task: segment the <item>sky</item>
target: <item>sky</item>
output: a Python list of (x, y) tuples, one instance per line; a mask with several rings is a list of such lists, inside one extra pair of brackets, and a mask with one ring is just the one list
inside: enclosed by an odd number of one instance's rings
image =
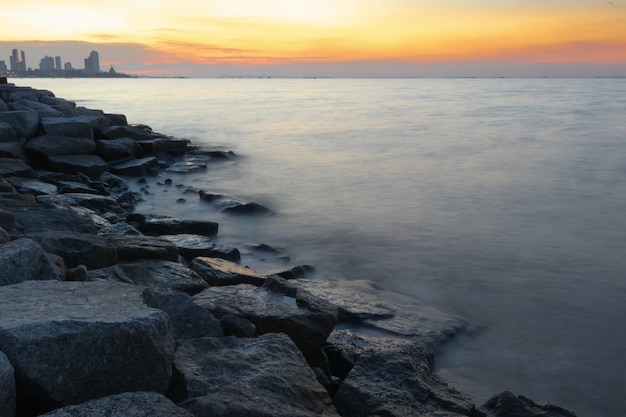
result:
[(224, 76), (620, 76), (626, 76), (626, 0), (236, 0), (21, 0), (4, 3), (0, 15), (0, 59), (8, 63), (11, 49), (25, 50), (28, 67), (37, 68), (43, 55), (60, 56), (76, 68), (82, 68), (90, 50), (98, 50), (103, 71), (113, 65), (117, 71), (140, 75), (205, 77)]

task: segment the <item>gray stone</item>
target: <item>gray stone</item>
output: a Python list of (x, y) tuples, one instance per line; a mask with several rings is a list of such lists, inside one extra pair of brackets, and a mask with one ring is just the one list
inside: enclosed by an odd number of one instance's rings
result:
[(47, 135), (51, 136), (72, 137), (85, 138), (94, 140), (93, 127), (89, 119), (77, 117), (59, 117), (47, 118), (42, 118), (42, 126)]
[(7, 180), (15, 189), (19, 193), (25, 194), (42, 195), (55, 194), (59, 191), (56, 186), (36, 179), (31, 178), (15, 177), (8, 177)]
[(176, 352), (175, 365), (183, 378), (187, 399), (178, 405), (198, 416), (262, 416), (285, 417), (339, 417), (326, 390), (316, 381), (315, 376), (295, 346), (284, 334), (268, 334), (255, 339), (240, 339), (232, 337), (195, 339), (184, 341)]
[(102, 228), (97, 233), (102, 236), (114, 234), (129, 235), (134, 235), (138, 236), (143, 234), (131, 225), (127, 223), (123, 222), (119, 222), (114, 224), (108, 225)]
[(110, 171), (115, 174), (118, 175), (137, 177), (152, 175), (159, 166), (158, 161), (155, 157), (146, 157), (137, 159), (133, 158), (112, 162), (110, 164)]
[(321, 300), (314, 299), (304, 293), (292, 292), (287, 292), (274, 283), (277, 279), (269, 278), (265, 285), (258, 288), (252, 285), (242, 284), (233, 286), (217, 287), (211, 287), (194, 296), (194, 302), (210, 311), (215, 317), (220, 318), (227, 314), (231, 314), (248, 319), (257, 327), (257, 334), (274, 333), (285, 333), (293, 340), (307, 358), (317, 355), (337, 322), (337, 309)]
[(16, 407), (16, 392), (14, 372), (13, 367), (6, 356), (0, 351), (0, 417), (15, 417)]
[(104, 416), (115, 417), (194, 417), (191, 413), (177, 406), (164, 396), (160, 394), (152, 392), (133, 392), (119, 394), (105, 397), (93, 400), (77, 405), (72, 405), (61, 408), (42, 415), (39, 417), (100, 417)]
[(221, 317), (220, 322), (224, 335), (228, 336), (243, 337), (250, 338), (255, 337), (256, 333), (256, 326), (248, 320), (244, 318), (233, 315), (228, 314)]
[(116, 139), (120, 138), (127, 137), (131, 138), (135, 140), (147, 140), (152, 138), (152, 134), (147, 132), (143, 129), (139, 127), (133, 126), (111, 126), (104, 129), (101, 133), (101, 137), (104, 139)]
[(0, 227), (9, 232), (13, 229), (13, 227), (15, 219), (13, 212), (5, 210), (0, 209)]
[(29, 239), (18, 239), (4, 244), (0, 246), (0, 285), (6, 285), (19, 283), (28, 280), (58, 280), (59, 277), (40, 245), (34, 241)]
[(20, 143), (16, 141), (10, 142), (3, 142), (1, 137), (2, 133), (0, 130), (0, 158), (18, 158), (28, 163), (29, 158), (24, 151)]
[(105, 140), (99, 140), (97, 143), (97, 154), (107, 161), (116, 160), (127, 158), (137, 158), (143, 156), (143, 150), (139, 144), (134, 139), (128, 138), (117, 138), (119, 139)]
[(117, 253), (120, 261), (134, 261), (140, 259), (159, 259), (178, 262), (178, 252), (176, 246), (168, 240), (155, 237), (147, 236), (119, 235), (108, 235), (104, 237), (117, 249)]
[(206, 337), (222, 337), (223, 333), (219, 321), (210, 313), (205, 309), (194, 304), (192, 298), (188, 295), (179, 291), (166, 290), (161, 288), (151, 288), (146, 291), (145, 298), (147, 305), (151, 307), (160, 309), (166, 312), (169, 316), (172, 322), (174, 330), (178, 340), (185, 340)]
[(191, 260), (197, 257), (204, 257), (219, 258), (235, 262), (241, 260), (241, 255), (238, 249), (212, 243), (208, 237), (194, 234), (179, 234), (175, 235), (161, 235), (162, 238), (169, 240), (177, 246), (180, 255), (186, 259)]
[(225, 213), (237, 215), (249, 215), (270, 214), (271, 210), (264, 206), (258, 203), (244, 201), (235, 197), (212, 193), (204, 191), (199, 192), (200, 199), (213, 205), (218, 209)]
[[(14, 142), (20, 139), (10, 124), (4, 121), (0, 121), (0, 142)], [(0, 99), (0, 105), (2, 102)], [(0, 112), (2, 112), (1, 107)]]
[(98, 229), (91, 218), (78, 213), (70, 207), (62, 207), (45, 209), (37, 206), (19, 210), (13, 210), (13, 233), (17, 236), (46, 232), (55, 231), (96, 234)]
[(266, 281), (266, 277), (249, 268), (247, 268), (228, 260), (216, 258), (202, 257), (197, 257), (190, 263), (190, 268), (197, 272), (210, 286), (224, 286), (242, 284), (251, 284), (257, 286), (263, 285)]
[(133, 391), (152, 391), (165, 394), (170, 383), (174, 350), (174, 338), (169, 317), (163, 311), (147, 307), (143, 302), (143, 287), (105, 281), (81, 282), (28, 281), (21, 284), (0, 287), (0, 351), (4, 352), (16, 370), (16, 385), (20, 395), (17, 406), (18, 414), (36, 415), (60, 406), (75, 404), (104, 396)]
[(28, 140), (24, 146), (24, 149), (35, 154), (48, 157), (51, 156), (68, 155), (91, 154), (95, 152), (96, 148), (96, 142), (91, 138), (81, 137), (55, 136), (47, 135), (39, 136)]
[(165, 289), (181, 291), (190, 295), (196, 294), (210, 286), (195, 272), (181, 263), (157, 259), (140, 259), (136, 261), (149, 270), (152, 274), (155, 286)]
[(51, 170), (56, 171), (73, 174), (82, 173), (92, 178), (96, 178), (110, 169), (107, 163), (101, 158), (95, 155), (63, 155), (59, 156), (54, 156), (49, 158), (49, 165)]
[(81, 206), (92, 210), (101, 216), (111, 221), (120, 220), (126, 217), (127, 211), (123, 209), (115, 198), (107, 196), (84, 193), (66, 193), (65, 196), (70, 198), (77, 202)]
[(23, 100), (19, 102), (13, 102), (8, 105), (11, 110), (33, 110), (37, 113), (39, 118), (52, 117), (63, 117), (64, 114), (50, 106), (39, 102), (28, 100)]
[(115, 246), (111, 244), (101, 236), (90, 234), (59, 231), (49, 231), (51, 232), (32, 233), (27, 235), (41, 245), (46, 252), (55, 254), (61, 257), (70, 269), (82, 264), (91, 269), (95, 269), (107, 267), (118, 263), (118, 255)]
[(36, 178), (36, 175), (31, 167), (25, 163), (21, 159), (9, 158), (0, 158), (0, 176), (7, 177), (13, 176), (31, 178)]
[(11, 126), (16, 135), (20, 138), (30, 138), (36, 136), (39, 126), (39, 117), (37, 112), (32, 110), (21, 110), (17, 111), (8, 111), (0, 112), (0, 122), (4, 122)]

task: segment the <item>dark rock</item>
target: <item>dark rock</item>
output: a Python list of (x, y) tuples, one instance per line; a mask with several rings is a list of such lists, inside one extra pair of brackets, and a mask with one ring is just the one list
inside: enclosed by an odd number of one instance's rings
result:
[(197, 257), (204, 257), (219, 258), (235, 262), (240, 260), (241, 256), (239, 251), (235, 248), (214, 244), (206, 236), (186, 234), (178, 234), (176, 235), (161, 235), (162, 238), (169, 240), (177, 246), (180, 255), (186, 259), (191, 260)]
[(83, 173), (92, 178), (96, 178), (110, 169), (107, 163), (101, 158), (95, 155), (64, 155), (51, 157), (48, 159), (50, 170), (73, 174), (78, 173)]
[(17, 111), (6, 111), (0, 112), (0, 122), (4, 122), (8, 124), (19, 138), (31, 138), (37, 135), (39, 124), (39, 116), (37, 112), (32, 110), (19, 110)]
[(152, 138), (152, 134), (148, 133), (144, 129), (134, 126), (110, 126), (110, 127), (103, 129), (100, 136), (103, 139), (116, 139), (120, 138), (127, 137), (131, 138), (135, 140), (148, 140)]
[(111, 120), (112, 126), (128, 126), (126, 115), (120, 114), (105, 113), (104, 116)]
[(72, 405), (61, 408), (42, 415), (40, 417), (100, 417), (104, 416), (145, 417), (194, 417), (191, 413), (177, 406), (164, 396), (160, 394), (152, 392), (133, 392), (119, 394), (105, 397), (93, 400), (77, 405)]
[(535, 402), (523, 396), (516, 396), (510, 392), (505, 391), (495, 395), (484, 404), (481, 409), (486, 412), (489, 417), (576, 417), (575, 414), (552, 404)]
[(215, 317), (220, 318), (227, 314), (231, 314), (248, 319), (257, 327), (257, 334), (274, 333), (284, 332), (293, 340), (307, 358), (317, 355), (337, 322), (337, 310), (322, 300), (313, 299), (307, 293), (295, 291), (289, 294), (277, 284), (271, 284), (277, 280), (269, 277), (269, 283), (259, 288), (245, 284), (221, 287), (211, 287), (194, 296), (194, 302), (210, 311)]
[(146, 291), (145, 296), (146, 304), (151, 307), (165, 311), (169, 316), (173, 325), (174, 330), (178, 340), (185, 340), (206, 337), (222, 337), (223, 333), (219, 321), (210, 313), (205, 309), (194, 304), (192, 299), (189, 295), (179, 291), (174, 291), (155, 288), (151, 288)]
[(196, 294), (207, 288), (208, 284), (195, 272), (189, 268), (179, 263), (165, 260), (151, 259), (141, 259), (137, 261), (152, 273), (155, 286), (165, 289), (181, 291), (190, 295)]
[(174, 163), (170, 165), (167, 169), (168, 172), (179, 173), (189, 173), (194, 172), (203, 171), (207, 169), (209, 159), (205, 157), (199, 157), (187, 156), (182, 160)]
[[(42, 126), (47, 135), (56, 136), (86, 138), (90, 139), (93, 143), (94, 137), (93, 129), (92, 125), (88, 119), (79, 117), (44, 117), (42, 120)], [(92, 149), (95, 150), (95, 143)]]
[(0, 227), (9, 232), (13, 229), (13, 227), (15, 219), (13, 212), (5, 210), (0, 209)]
[(17, 177), (8, 177), (7, 180), (15, 189), (18, 192), (23, 194), (44, 195), (51, 194), (55, 194), (59, 191), (56, 186), (48, 183), (43, 182), (39, 180), (31, 178)]
[(2, 132), (0, 127), (0, 158), (13, 158), (20, 159), (28, 163), (29, 158), (24, 151), (20, 143), (16, 141), (2, 141), (7, 138), (2, 137)]
[(160, 259), (178, 262), (178, 252), (176, 246), (168, 240), (155, 237), (147, 236), (119, 235), (108, 235), (104, 238), (115, 247), (120, 261), (134, 261), (140, 259)]
[(56, 231), (95, 234), (98, 229), (91, 218), (79, 214), (74, 210), (68, 207), (45, 209), (37, 206), (19, 210), (13, 210), (14, 222), (14, 228), (13, 233), (17, 236), (43, 232)]
[(2, 405), (0, 411), (0, 416), (5, 417), (14, 417), (16, 410), (16, 392), (14, 370), (7, 357), (0, 351), (0, 404)]
[(233, 336), (241, 338), (250, 338), (255, 337), (256, 333), (256, 326), (248, 320), (244, 318), (234, 315), (228, 314), (221, 317), (220, 322), (221, 327), (225, 336)]
[(36, 178), (35, 174), (31, 167), (19, 159), (11, 158), (0, 158), (0, 176), (5, 177), (9, 177), (13, 176), (20, 177), (32, 178)]
[(120, 263), (109, 267), (98, 269), (93, 269), (89, 271), (90, 275), (93, 280), (105, 280), (136, 285), (149, 286), (154, 285), (154, 277), (148, 268), (138, 263)]
[(467, 416), (477, 414), (474, 405), (470, 399), (436, 378), (432, 372), (432, 350), (418, 343), (402, 339), (378, 337), (354, 336), (352, 343), (359, 352), (356, 364), (342, 383), (334, 397), (334, 403), (343, 417), (363, 417), (373, 415), (381, 415), (393, 417), (416, 416), (441, 411), (456, 413)]
[(224, 259), (204, 257), (197, 257), (190, 263), (190, 268), (197, 272), (210, 286), (224, 286), (242, 284), (251, 284), (257, 286), (263, 285), (266, 281), (266, 277), (249, 268), (247, 268), (235, 263)]
[(41, 246), (34, 241), (29, 239), (17, 239), (0, 246), (0, 286), (19, 283), (28, 280), (58, 280), (60, 279), (43, 250)]
[(201, 200), (210, 203), (223, 212), (231, 214), (246, 215), (271, 214), (271, 210), (260, 204), (253, 202), (246, 202), (231, 196), (227, 196), (220, 194), (211, 193), (204, 191), (200, 191), (199, 194)]
[(91, 279), (89, 272), (85, 265), (79, 265), (75, 267), (67, 270), (66, 275), (66, 281), (70, 281), (83, 282), (90, 281)]
[(65, 196), (70, 198), (77, 202), (80, 206), (88, 208), (92, 210), (101, 216), (111, 221), (121, 220), (125, 218), (128, 213), (126, 210), (122, 209), (116, 199), (111, 197), (85, 193), (66, 193)]
[(2, 245), (11, 241), (11, 237), (9, 233), (4, 229), (1, 226), (0, 228), (0, 245)]
[(134, 177), (139, 177), (153, 174), (159, 165), (157, 159), (154, 157), (147, 157), (138, 159), (134, 158), (126, 159), (120, 161), (110, 162), (110, 170), (113, 174)]
[(143, 234), (131, 225), (127, 223), (123, 222), (113, 224), (109, 225), (102, 228), (98, 231), (98, 235), (104, 236), (113, 234), (124, 235), (133, 235), (138, 236)]
[(96, 149), (96, 144), (93, 138), (43, 135), (33, 138), (26, 142), (24, 149), (34, 154), (48, 157), (52, 156), (67, 155), (92, 154)]
[(76, 282), (28, 281), (21, 284), (0, 287), (0, 351), (4, 352), (16, 370), (17, 402), (18, 415), (37, 415), (60, 406), (74, 404), (117, 393), (136, 391), (166, 392), (170, 382), (174, 349), (174, 338), (169, 318), (163, 311), (147, 307), (143, 302), (143, 287), (111, 282)]
[(291, 341), (283, 334), (270, 334), (254, 339), (240, 339), (231, 337), (219, 338), (203, 338), (184, 341), (176, 352), (175, 365), (182, 375), (188, 399), (178, 405), (198, 416), (266, 416), (281, 417), (338, 416), (325, 389), (316, 381), (315, 376)]
[(212, 236), (218, 234), (218, 223), (209, 221), (200, 220), (182, 219), (164, 216), (143, 216), (143, 220), (137, 216), (134, 218), (140, 220), (140, 225), (139, 229), (144, 233), (149, 234), (170, 235), (181, 234), (191, 234), (207, 236)]
[(99, 188), (94, 188), (84, 183), (73, 181), (58, 181), (56, 185), (57, 185), (59, 193), (67, 194), (74, 193), (101, 195), (106, 194)]
[(46, 118), (51, 117), (55, 118), (59, 117), (63, 117), (64, 115), (61, 111), (57, 110), (50, 106), (46, 104), (35, 101), (27, 100), (22, 100), (19, 102), (13, 102), (9, 104), (10, 110), (32, 110), (37, 112), (39, 118)]
[[(0, 142), (15, 142), (19, 140), (18, 136), (15, 132), (10, 124), (4, 121), (0, 121)], [(0, 105), (2, 102), (0, 99)], [(2, 110), (0, 107), (0, 113)]]
[(82, 264), (91, 269), (95, 269), (107, 267), (118, 263), (118, 255), (116, 247), (100, 236), (91, 234), (56, 231), (33, 233), (29, 234), (29, 237), (38, 242), (45, 251), (62, 257), (68, 267), (72, 268)]
[(290, 280), (293, 279), (305, 278), (314, 273), (315, 271), (314, 267), (310, 265), (301, 265), (299, 266), (290, 267), (266, 272), (266, 275), (276, 275), (284, 279)]
[(119, 139), (105, 140), (99, 140), (96, 146), (98, 155), (107, 161), (129, 158), (138, 158), (143, 156), (143, 150), (139, 144), (134, 139), (128, 138), (117, 138)]

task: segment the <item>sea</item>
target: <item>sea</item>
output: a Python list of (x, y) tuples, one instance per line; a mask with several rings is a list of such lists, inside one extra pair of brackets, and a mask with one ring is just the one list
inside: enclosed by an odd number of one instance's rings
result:
[[(154, 131), (190, 140), (206, 149), (233, 150), (238, 158), (209, 164), (207, 170), (187, 175), (167, 174), (176, 186), (165, 187), (157, 177), (137, 211), (219, 221), (218, 244), (264, 243), (284, 251), (294, 265), (309, 264), (316, 268), (314, 279), (367, 279), (468, 321), (468, 329), (444, 346), (436, 356), (436, 374), (471, 396), (478, 405), (504, 389), (536, 400), (554, 403), (584, 417), (613, 417), (626, 414), (626, 142), (626, 79), (618, 78), (307, 79), (286, 78), (160, 79), (135, 78), (131, 79), (18, 79), (15, 83), (48, 90), (81, 106), (126, 115), (129, 123), (149, 125)], [(235, 196), (270, 207), (274, 215), (247, 218), (223, 216), (186, 191), (187, 187)], [(250, 266), (262, 270), (262, 261)]]

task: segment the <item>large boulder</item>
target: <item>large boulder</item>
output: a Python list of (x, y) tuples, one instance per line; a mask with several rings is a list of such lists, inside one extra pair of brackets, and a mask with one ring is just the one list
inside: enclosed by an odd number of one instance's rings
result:
[(24, 145), (24, 149), (35, 154), (47, 157), (51, 156), (66, 155), (89, 154), (93, 153), (96, 149), (96, 145), (93, 138), (83, 137), (73, 137), (61, 136), (43, 135), (31, 139)]
[(286, 290), (279, 281), (285, 281), (279, 278), (270, 277), (262, 287), (257, 287), (247, 284), (242, 284), (233, 286), (211, 287), (194, 296), (194, 302), (210, 311), (215, 317), (220, 318), (228, 314), (246, 318), (256, 326), (258, 334), (273, 333), (285, 333), (295, 342), (307, 359), (311, 358), (317, 355), (337, 322), (337, 309), (323, 300), (314, 298), (303, 292)]
[(131, 158), (110, 162), (110, 169), (114, 174), (119, 175), (136, 177), (140, 177), (154, 174), (159, 166), (157, 158), (150, 156), (151, 157), (137, 158)]
[(235, 197), (203, 191), (199, 191), (200, 200), (210, 203), (222, 212), (235, 215), (254, 215), (269, 214), (273, 212), (270, 209), (258, 203), (254, 202), (245, 201)]
[(8, 111), (0, 112), (0, 122), (5, 122), (10, 126), (18, 137), (31, 138), (37, 135), (39, 124), (39, 116), (37, 112), (33, 110), (18, 110), (16, 111)]
[[(10, 124), (4, 121), (0, 121), (0, 142), (14, 142), (20, 139), (19, 138)], [(2, 111), (1, 106), (0, 108), (0, 114)], [(0, 99), (0, 105), (2, 102)]]
[(115, 198), (101, 195), (97, 195), (90, 193), (66, 193), (65, 196), (71, 198), (81, 206), (92, 210), (101, 216), (111, 221), (121, 220), (127, 216), (127, 211), (123, 209)]
[(16, 410), (16, 394), (14, 370), (13, 367), (6, 356), (0, 351), (0, 417), (14, 417)]
[(78, 405), (72, 405), (61, 408), (42, 415), (39, 417), (100, 417), (104, 416), (121, 417), (194, 417), (191, 413), (177, 406), (164, 396), (160, 394), (152, 392), (134, 392), (114, 395), (92, 400)]
[(36, 178), (36, 175), (31, 167), (24, 162), (20, 159), (12, 158), (0, 158), (0, 177), (8, 177), (13, 176), (31, 178)]
[(82, 233), (93, 234), (97, 233), (97, 228), (93, 221), (90, 217), (81, 214), (69, 207), (61, 207), (45, 209), (39, 206), (33, 206), (23, 209), (13, 211), (13, 234), (17, 236), (54, 231)]
[(58, 231), (31, 233), (28, 236), (40, 244), (45, 251), (59, 256), (63, 259), (68, 268), (72, 268), (83, 265), (90, 269), (104, 268), (118, 263), (118, 254), (115, 246), (110, 243), (104, 238), (100, 236), (92, 234)]
[(97, 154), (107, 161), (129, 158), (135, 158), (143, 156), (143, 150), (139, 144), (133, 138), (117, 138), (119, 139), (105, 140), (99, 140), (97, 143)]
[(58, 188), (54, 185), (35, 179), (31, 178), (17, 177), (9, 177), (5, 179), (15, 188), (18, 193), (24, 194), (43, 195), (55, 194), (58, 192)]
[(203, 338), (184, 341), (176, 352), (175, 365), (182, 376), (183, 386), (179, 391), (186, 392), (186, 399), (178, 404), (198, 416), (263, 416), (286, 417), (338, 417), (327, 392), (316, 380), (314, 374), (291, 341), (284, 334), (268, 334), (255, 339), (238, 339), (233, 337), (217, 338)]
[(147, 234), (169, 235), (180, 234), (193, 234), (205, 236), (212, 236), (218, 234), (218, 223), (205, 220), (183, 219), (173, 217), (135, 214), (129, 220), (138, 223), (139, 230)]
[(180, 263), (166, 260), (154, 259), (138, 259), (137, 262), (145, 268), (152, 274), (155, 286), (160, 288), (180, 291), (190, 295), (194, 295), (209, 287), (205, 280), (193, 270)]
[(163, 311), (147, 307), (144, 303), (143, 287), (111, 282), (75, 282), (29, 281), (21, 284), (0, 287), (0, 350), (6, 354), (15, 369), (18, 398), (18, 414), (36, 415), (64, 405), (76, 404), (108, 395), (134, 391), (152, 391), (165, 394), (170, 384), (175, 342), (169, 318)]
[[(197, 257), (202, 257), (219, 258), (234, 262), (241, 260), (241, 255), (238, 249), (236, 248), (215, 244), (211, 242), (210, 238), (205, 236), (192, 234), (178, 234), (174, 235), (161, 235), (161, 237), (170, 241), (176, 245), (181, 256), (188, 260), (191, 260)], [(259, 285), (263, 283), (261, 281)]]
[(32, 110), (36, 111), (40, 119), (47, 117), (51, 117), (55, 118), (65, 116), (62, 112), (46, 104), (41, 103), (36, 101), (27, 100), (23, 100), (19, 102), (13, 102), (8, 105), (11, 110)]
[(189, 267), (196, 272), (211, 286), (227, 286), (241, 284), (251, 284), (257, 286), (263, 285), (266, 281), (266, 277), (251, 269), (242, 266), (229, 260), (217, 258), (200, 256), (193, 259)]
[(82, 173), (92, 178), (96, 178), (105, 172), (109, 171), (110, 169), (107, 163), (101, 158), (95, 155), (61, 155), (48, 158), (49, 168), (54, 171), (72, 174)]
[(152, 134), (144, 129), (140, 127), (134, 126), (110, 126), (110, 127), (103, 129), (100, 136), (103, 139), (116, 139), (120, 138), (127, 137), (131, 138), (135, 140), (148, 140), (153, 138)]
[(481, 409), (486, 412), (488, 417), (575, 417), (575, 414), (560, 407), (547, 403), (538, 403), (532, 400), (522, 396), (515, 396), (512, 392), (505, 391), (495, 395), (484, 404)]
[(20, 283), (27, 280), (59, 280), (60, 278), (51, 262), (39, 244), (32, 240), (28, 239), (17, 239), (0, 246), (0, 286)]
[(104, 237), (117, 249), (118, 256), (120, 261), (134, 261), (140, 259), (158, 259), (176, 262), (178, 261), (178, 251), (174, 244), (167, 240), (156, 237), (148, 236), (122, 235), (108, 235)]

